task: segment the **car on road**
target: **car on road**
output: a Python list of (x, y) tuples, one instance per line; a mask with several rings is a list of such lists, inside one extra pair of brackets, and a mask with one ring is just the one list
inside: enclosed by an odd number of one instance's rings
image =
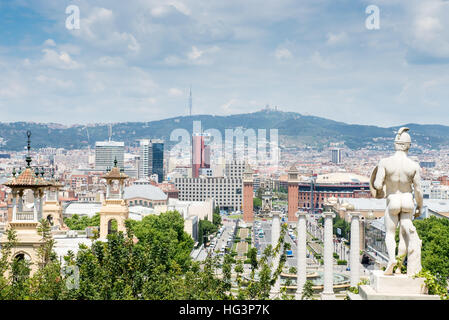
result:
[(292, 250), (286, 250), (286, 253), (287, 257), (293, 257), (293, 253)]

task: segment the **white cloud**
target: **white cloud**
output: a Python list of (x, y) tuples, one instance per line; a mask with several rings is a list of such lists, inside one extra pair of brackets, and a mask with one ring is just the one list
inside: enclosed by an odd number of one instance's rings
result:
[(181, 96), (183, 95), (183, 91), (177, 88), (170, 88), (168, 91), (169, 95), (174, 96)]
[(189, 8), (183, 3), (178, 1), (169, 1), (169, 2), (163, 5), (157, 6), (152, 8), (150, 12), (153, 17), (162, 17), (168, 14), (173, 10), (174, 10), (187, 16), (191, 14), (191, 12)]
[(63, 69), (76, 69), (80, 67), (80, 64), (73, 60), (68, 53), (62, 51), (58, 53), (57, 51), (50, 49), (44, 49), (41, 51), (45, 54), (39, 63), (43, 66), (56, 68)]
[(7, 99), (15, 99), (23, 97), (27, 94), (28, 90), (21, 84), (17, 82), (13, 81), (14, 82), (10, 82), (4, 86), (0, 86), (0, 98)]
[(193, 46), (192, 49), (192, 51), (187, 54), (187, 55), (190, 60), (196, 60), (200, 58), (203, 54), (204, 52), (200, 50), (195, 46)]
[(344, 32), (342, 32), (337, 34), (329, 33), (327, 35), (327, 39), (326, 43), (329, 45), (336, 45), (342, 43), (344, 43), (348, 38), (346, 33)]
[(70, 80), (63, 80), (46, 76), (44, 75), (40, 75), (36, 77), (37, 82), (38, 82), (44, 85), (55, 87), (63, 89), (66, 89), (73, 86), (73, 82)]
[(52, 39), (48, 39), (42, 44), (45, 46), (54, 46), (52, 47), (56, 46), (56, 44), (54, 40)]
[(120, 57), (102, 56), (104, 57), (100, 57), (96, 62), (95, 60), (95, 65), (101, 67), (112, 68), (121, 67), (125, 65), (125, 64), (124, 60)]
[(122, 51), (125, 49), (132, 52), (140, 52), (140, 44), (132, 33), (124, 31), (118, 30), (116, 18), (112, 10), (104, 8), (97, 8), (97, 7), (90, 10), (90, 15), (85, 18), (81, 18), (81, 23), (82, 27), (78, 30), (74, 30), (73, 34), (82, 40), (87, 41), (92, 45), (98, 47), (105, 47), (113, 51)]
[(276, 59), (281, 60), (289, 59), (293, 57), (292, 53), (286, 48), (279, 48), (275, 51), (275, 55)]
[(214, 61), (213, 55), (221, 50), (218, 46), (214, 46), (202, 49), (200, 49), (196, 46), (192, 46), (191, 50), (186, 53), (184, 57), (180, 57), (176, 55), (170, 55), (164, 58), (164, 64), (171, 66), (188, 65), (211, 65)]
[(409, 28), (404, 28), (405, 38), (406, 42), (417, 55), (427, 55), (427, 58), (431, 57), (438, 58), (449, 59), (449, 2), (440, 0), (429, 0), (422, 2), (414, 2), (410, 10), (410, 21)]

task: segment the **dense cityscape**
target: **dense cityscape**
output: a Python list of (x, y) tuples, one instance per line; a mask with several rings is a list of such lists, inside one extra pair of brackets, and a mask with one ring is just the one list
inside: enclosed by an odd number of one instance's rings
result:
[(449, 78), (444, 76), (449, 60), (449, 3), (443, 0), (378, 1), (244, 1), (156, 0), (123, 2), (114, 0), (45, 1), (47, 0), (0, 2), (0, 300), (103, 300), (172, 300), (160, 306), (169, 318), (240, 316), (274, 317), (281, 313), (277, 307), (313, 300), (406, 300), (449, 300), (449, 125), (447, 109)]
[[(132, 232), (125, 225), (152, 221), (150, 217), (162, 217), (168, 214), (177, 214), (181, 219), (185, 236), (192, 240), (188, 259), (205, 267), (211, 258), (222, 264), (229, 259), (236, 264), (230, 275), (229, 294), (237, 298), (241, 293), (239, 278), (250, 279), (255, 264), (266, 254), (266, 247), (276, 248), (273, 224), (276, 216), (284, 225), (283, 240), (285, 261), (281, 267), (278, 286), (284, 285), (283, 290), (270, 290), (266, 298), (293, 298), (297, 290), (296, 279), (298, 246), (297, 212), (307, 212), (307, 272), (311, 279), (311, 297), (318, 297), (323, 290), (323, 254), (324, 226), (321, 215), (330, 209), (335, 213), (333, 233), (333, 290), (339, 299), (344, 299), (356, 284), (351, 283), (350, 264), (350, 224), (353, 211), (360, 212), (360, 258), (357, 264), (364, 280), (370, 271), (385, 267), (389, 259), (384, 241), (384, 200), (373, 198), (370, 189), (370, 174), (380, 159), (390, 154), (391, 150), (349, 149), (342, 143), (332, 143), (319, 150), (310, 147), (306, 150), (282, 144), (278, 145), (279, 162), (269, 166), (265, 160), (261, 165), (246, 156), (238, 159), (218, 157), (220, 146), (211, 143), (210, 135), (203, 133), (192, 134), (187, 150), (167, 149), (163, 140), (152, 138), (138, 140), (139, 147), (128, 147), (123, 141), (112, 141), (113, 128), (111, 124), (108, 140), (95, 142), (95, 149), (32, 148), (32, 133), (28, 131), (28, 148), (24, 137), (24, 152), (1, 152), (0, 227), (6, 244), (7, 226), (19, 222), (34, 221), (34, 239), (29, 240), (30, 234), (24, 233), (22, 240), (40, 242), (37, 222), (43, 219), (53, 240), (52, 249), (62, 268), (67, 257), (79, 255), (83, 250), (83, 245), (94, 246), (97, 241), (106, 241), (111, 234)], [(449, 172), (447, 168), (449, 149), (432, 150), (422, 149), (419, 155), (411, 156), (422, 168), (422, 188), (424, 203), (420, 221), (433, 217), (447, 221), (449, 217)], [(31, 275), (39, 270), (37, 252), (17, 249), (21, 258), (28, 261)], [(248, 149), (248, 143), (231, 147), (234, 156)], [(268, 147), (275, 148), (275, 144), (267, 142)], [(134, 241), (141, 242), (139, 237), (134, 236)], [(220, 269), (221, 278), (225, 271)]]

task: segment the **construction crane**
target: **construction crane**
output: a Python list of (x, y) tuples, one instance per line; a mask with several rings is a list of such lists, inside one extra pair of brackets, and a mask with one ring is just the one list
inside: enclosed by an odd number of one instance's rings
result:
[(88, 127), (86, 126), (83, 128), (87, 130), (86, 131), (88, 141), (88, 145), (89, 155), (90, 153), (90, 138), (88, 130)]

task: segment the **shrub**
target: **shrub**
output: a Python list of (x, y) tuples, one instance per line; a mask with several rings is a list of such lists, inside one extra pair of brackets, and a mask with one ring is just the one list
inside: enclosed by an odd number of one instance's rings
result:
[(337, 260), (337, 265), (347, 265), (347, 261), (345, 260)]

